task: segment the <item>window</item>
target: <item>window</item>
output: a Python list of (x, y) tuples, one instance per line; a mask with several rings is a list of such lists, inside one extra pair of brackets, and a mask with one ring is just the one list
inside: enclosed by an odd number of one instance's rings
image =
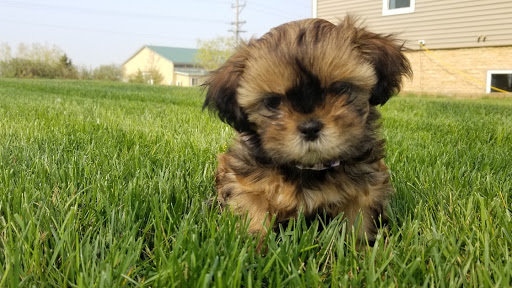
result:
[(191, 86), (197, 86), (198, 84), (198, 78), (192, 78), (191, 81)]
[(415, 0), (383, 0), (383, 15), (395, 15), (400, 14), (413, 13), (415, 9)]
[(498, 90), (491, 88), (491, 86), (505, 91), (512, 92), (512, 70), (490, 70), (488, 71), (487, 72), (487, 80), (486, 91), (487, 93), (496, 92), (503, 92)]

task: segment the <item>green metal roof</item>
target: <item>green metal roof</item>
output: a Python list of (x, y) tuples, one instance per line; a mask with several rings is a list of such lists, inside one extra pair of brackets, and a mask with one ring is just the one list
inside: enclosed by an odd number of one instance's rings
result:
[(178, 48), (174, 47), (156, 46), (148, 45), (146, 47), (152, 50), (161, 56), (171, 61), (176, 64), (196, 64), (196, 55), (198, 50), (191, 48)]

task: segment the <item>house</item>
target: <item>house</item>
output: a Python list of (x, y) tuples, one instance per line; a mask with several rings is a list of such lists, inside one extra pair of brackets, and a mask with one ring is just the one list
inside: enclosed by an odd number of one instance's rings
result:
[(412, 81), (406, 81), (402, 90), (424, 94), (436, 94), (465, 96), (512, 91), (512, 0), (489, 0), (483, 1), (449, 0), (440, 1), (430, 0), (313, 0), (313, 17), (322, 18), (335, 23), (348, 14), (358, 16), (371, 31), (385, 34), (396, 33), (400, 39), (405, 40), (405, 47), (409, 49), (406, 54), (411, 63), (414, 74)]
[(125, 79), (129, 79), (129, 77), (141, 72), (146, 81), (153, 84), (153, 76), (155, 71), (160, 73), (163, 78), (160, 83), (154, 83), (155, 84), (183, 86), (196, 86), (202, 84), (202, 77), (206, 74), (205, 70), (200, 68), (196, 62), (197, 49), (145, 45), (139, 50), (123, 64), (124, 74)]

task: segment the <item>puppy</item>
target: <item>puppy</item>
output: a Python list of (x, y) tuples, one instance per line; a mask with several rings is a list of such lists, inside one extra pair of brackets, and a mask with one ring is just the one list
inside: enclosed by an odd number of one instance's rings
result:
[(265, 234), (274, 216), (277, 223), (286, 221), (302, 212), (306, 216), (324, 213), (332, 218), (342, 213), (349, 223), (360, 227), (357, 233), (361, 240), (366, 236), (370, 243), (375, 240), (379, 224), (386, 220), (385, 209), (388, 199), (393, 192), (389, 173), (384, 161), (384, 142), (377, 133), (379, 114), (375, 107), (383, 104), (400, 90), (402, 77), (412, 75), (408, 59), (401, 53), (402, 45), (390, 35), (379, 35), (357, 26), (354, 19), (347, 17), (338, 25), (319, 19), (309, 19), (287, 23), (272, 29), (260, 38), (241, 43), (234, 54), (218, 69), (211, 73), (205, 84), (207, 91), (204, 106), (217, 113), (220, 118), (237, 130), (236, 138), (225, 154), (219, 154), (216, 175), (216, 187), (221, 207), (228, 207), (238, 214), (250, 217), (249, 232)]

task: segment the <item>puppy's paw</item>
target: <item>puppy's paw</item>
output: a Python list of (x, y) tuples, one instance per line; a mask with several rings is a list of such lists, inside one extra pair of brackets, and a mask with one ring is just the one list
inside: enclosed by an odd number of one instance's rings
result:
[(202, 209), (203, 213), (207, 213), (210, 211), (218, 210), (220, 212), (224, 209), (225, 205), (225, 204), (220, 201), (217, 197), (211, 197), (203, 202), (202, 207)]

